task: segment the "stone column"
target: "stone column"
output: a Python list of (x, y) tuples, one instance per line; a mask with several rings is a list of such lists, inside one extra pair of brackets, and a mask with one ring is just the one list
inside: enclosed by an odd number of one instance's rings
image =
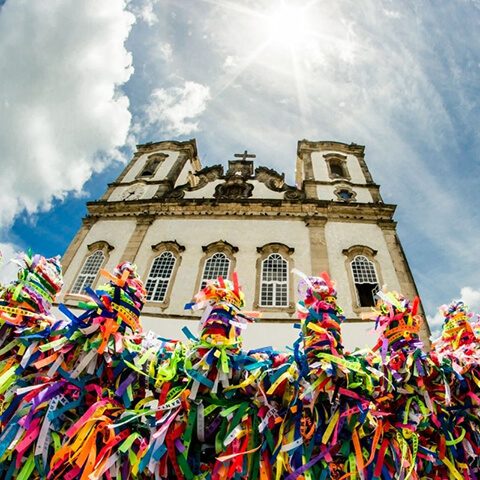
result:
[(154, 220), (154, 216), (142, 216), (137, 218), (136, 228), (132, 234), (124, 251), (121, 257), (121, 261), (127, 261), (134, 262), (144, 238), (150, 226)]
[(310, 150), (302, 151), (301, 157), (301, 161), (303, 162), (304, 173), (304, 177), (303, 186), (305, 193), (307, 199), (318, 199), (317, 188), (316, 180), (314, 175), (312, 157), (311, 159), (312, 151)]
[(65, 274), (81, 244), (82, 244), (85, 238), (93, 225), (97, 221), (97, 217), (86, 217), (82, 219), (82, 225), (75, 236), (65, 252), (61, 259), (62, 265), (63, 274)]
[[(379, 221), (378, 224), (382, 230), (395, 270), (400, 286), (400, 290), (403, 295), (411, 300), (416, 296), (418, 296), (418, 292), (402, 246), (396, 232), (396, 222), (392, 220), (387, 220), (383, 221)], [(420, 337), (426, 346), (428, 347), (430, 343), (429, 341), (430, 331), (422, 305), (420, 305), (420, 312), (425, 319), (420, 333)]]
[(308, 217), (304, 220), (309, 232), (311, 263), (311, 274), (314, 276), (318, 276), (321, 272), (325, 271), (329, 272), (329, 264), (327, 247), (325, 235), (325, 226), (327, 221), (327, 217), (316, 216), (314, 217)]

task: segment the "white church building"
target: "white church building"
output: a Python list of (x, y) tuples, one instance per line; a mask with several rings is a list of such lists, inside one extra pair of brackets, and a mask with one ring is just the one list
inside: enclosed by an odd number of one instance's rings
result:
[[(309, 275), (327, 271), (336, 282), (339, 302), (347, 319), (343, 326), (344, 345), (348, 348), (372, 346), (377, 336), (371, 333), (374, 323), (362, 317), (371, 310), (376, 290), (384, 286), (412, 298), (418, 293), (396, 231), (395, 206), (383, 203), (379, 186), (374, 182), (365, 162), (363, 146), (329, 141), (299, 141), (296, 162), (296, 186), (287, 185), (283, 175), (268, 167), (254, 165), (253, 156), (246, 152), (236, 155), (227, 165), (202, 166), (198, 156), (196, 140), (187, 141), (164, 141), (139, 145), (133, 158), (115, 182), (111, 183), (102, 198), (87, 204), (88, 214), (63, 257), (65, 288), (60, 300), (73, 307), (76, 303), (75, 294), (81, 294), (88, 285), (94, 287), (103, 281), (99, 274), (101, 268), (110, 270), (121, 261), (128, 260), (135, 263), (148, 291), (148, 299), (142, 314), (143, 327), (167, 338), (184, 338), (181, 330), (185, 325), (195, 334), (199, 315), (183, 309), (205, 282), (220, 275), (228, 278), (233, 271), (237, 272), (246, 297), (246, 310), (261, 311), (261, 318), (244, 333), (245, 348), (256, 348), (268, 345), (283, 349), (298, 337), (298, 330), (294, 328), (298, 278), (291, 270), (296, 269)], [(429, 331), (426, 323), (422, 332), (423, 339), (428, 340)]]

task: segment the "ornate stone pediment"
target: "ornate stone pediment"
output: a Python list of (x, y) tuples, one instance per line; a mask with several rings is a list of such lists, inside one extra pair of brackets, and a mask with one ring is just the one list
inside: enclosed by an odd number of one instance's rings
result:
[(305, 195), (303, 191), (293, 186), (288, 185), (285, 181), (285, 176), (272, 169), (262, 166), (258, 167), (254, 170), (252, 161), (244, 160), (232, 160), (226, 173), (221, 165), (215, 165), (210, 167), (206, 167), (199, 171), (193, 174), (191, 179), (188, 183), (178, 186), (165, 195), (165, 198), (178, 200), (185, 197), (185, 193), (200, 190), (208, 184), (220, 180), (224, 181), (217, 185), (214, 192), (213, 197), (218, 200), (238, 200), (247, 199), (253, 196), (254, 185), (248, 180), (255, 180), (262, 183), (270, 190), (274, 192), (284, 192), (284, 199), (292, 201), (304, 199)]
[(240, 177), (245, 180), (252, 177), (253, 173), (253, 161), (235, 160), (230, 160), (229, 163), (229, 167), (226, 176), (227, 179), (233, 177)]
[(223, 177), (223, 166), (219, 165), (215, 165), (210, 167), (206, 167), (192, 175), (197, 179), (194, 185), (190, 182), (186, 183), (178, 186), (166, 195), (166, 198), (176, 199), (180, 199), (184, 197), (186, 191), (193, 191), (198, 190), (202, 188), (209, 183)]
[(215, 165), (210, 167), (206, 167), (199, 171), (195, 175), (199, 181), (197, 185), (191, 189), (193, 190), (201, 188), (208, 183), (216, 180), (224, 176), (224, 170), (222, 165)]
[(280, 174), (276, 171), (262, 166), (255, 169), (255, 179), (263, 183), (271, 190), (277, 192), (285, 192), (284, 197), (287, 200), (300, 200), (306, 197), (303, 191), (285, 183), (284, 174)]
[(274, 170), (262, 166), (255, 169), (255, 179), (263, 183), (270, 189), (276, 191), (282, 191), (285, 185), (284, 174), (280, 174)]
[(251, 197), (254, 186), (251, 184), (245, 181), (245, 179), (240, 176), (236, 177), (235, 176), (228, 179), (223, 183), (217, 186), (214, 194), (214, 198), (219, 199), (237, 200), (244, 199)]

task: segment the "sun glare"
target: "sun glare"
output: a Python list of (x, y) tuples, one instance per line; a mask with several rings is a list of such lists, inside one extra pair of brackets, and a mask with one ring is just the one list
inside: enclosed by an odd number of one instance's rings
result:
[(267, 20), (267, 29), (269, 37), (269, 41), (286, 45), (294, 45), (305, 39), (308, 34), (308, 26), (304, 8), (297, 6), (291, 5), (281, 2), (277, 7), (266, 14)]
[[(256, 8), (241, 6), (236, 0), (204, 0), (228, 11), (236, 21), (232, 24), (235, 32), (248, 30), (250, 34), (247, 39), (241, 39), (233, 46), (241, 60), (230, 73), (219, 90), (220, 94), (234, 84), (238, 78), (256, 64), (275, 72), (275, 77), (292, 78), (294, 89), (291, 93), (296, 93), (301, 119), (307, 119), (309, 107), (305, 84), (305, 61), (311, 53), (319, 39), (323, 37), (324, 22), (319, 21), (319, 15), (314, 13), (313, 8), (320, 0), (263, 0), (258, 1)], [(229, 34), (228, 41), (233, 37)]]

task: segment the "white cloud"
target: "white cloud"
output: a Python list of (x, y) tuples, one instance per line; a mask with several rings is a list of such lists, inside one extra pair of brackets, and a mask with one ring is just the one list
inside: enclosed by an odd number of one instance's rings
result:
[(229, 55), (225, 58), (225, 60), (223, 64), (223, 68), (226, 70), (230, 69), (234, 69), (238, 67), (238, 62), (236, 58), (236, 57)]
[(0, 251), (1, 255), (0, 266), (0, 283), (5, 285), (16, 279), (19, 267), (14, 263), (10, 260), (14, 259), (21, 250), (19, 247), (11, 243), (0, 243)]
[(210, 98), (210, 91), (209, 87), (192, 81), (186, 81), (182, 87), (174, 87), (167, 89), (159, 88), (154, 90), (151, 95), (151, 101), (145, 111), (148, 125), (154, 125), (161, 129), (163, 134), (168, 135), (186, 135), (198, 130), (198, 122), (191, 121), (203, 113)]
[[(459, 300), (469, 307), (470, 312), (474, 313), (480, 313), (480, 289), (475, 289), (469, 286), (461, 288)], [(444, 318), (443, 314), (438, 310), (434, 316), (427, 316), (428, 321), (432, 334), (432, 338), (437, 338), (441, 334), (442, 328), (444, 322)]]
[(22, 210), (32, 213), (49, 207), (53, 198), (64, 198), (68, 192), (79, 192), (94, 171), (99, 171), (118, 154), (117, 148), (124, 144), (130, 124), (129, 100), (116, 89), (128, 80), (132, 73), (131, 58), (124, 45), (134, 19), (133, 15), (125, 10), (125, 2), (98, 2), (94, 0), (77, 1), (73, 0), (32, 2), (19, 0), (5, 2), (0, 17), (0, 71), (5, 72), (0, 78), (0, 151), (2, 166), (0, 181), (0, 226), (6, 228)]
[(128, 7), (131, 12), (139, 19), (145, 22), (147, 25), (152, 26), (158, 23), (159, 19), (157, 15), (154, 10), (155, 5), (157, 4), (159, 0), (145, 0), (133, 2), (132, 0), (128, 0)]
[(480, 289), (475, 290), (471, 287), (467, 286), (461, 289), (461, 299), (470, 309), (470, 311), (480, 313)]
[(384, 9), (383, 11), (384, 15), (390, 18), (398, 19), (401, 18), (401, 14), (399, 11), (391, 10)]
[(436, 339), (441, 335), (443, 323), (444, 323), (444, 317), (441, 312), (438, 311), (433, 317), (428, 315), (427, 314), (427, 319), (430, 329), (431, 333), (431, 337), (432, 339)]
[(171, 44), (170, 44), (166, 42), (165, 43), (161, 43), (158, 48), (160, 58), (168, 62), (171, 62), (173, 58), (173, 50)]

